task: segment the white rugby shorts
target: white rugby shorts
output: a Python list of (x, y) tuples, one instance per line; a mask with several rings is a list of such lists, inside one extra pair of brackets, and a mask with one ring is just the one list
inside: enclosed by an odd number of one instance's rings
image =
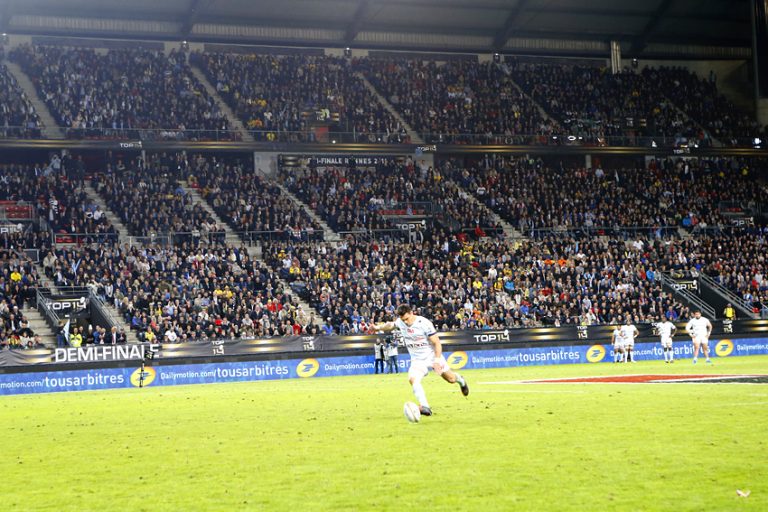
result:
[[(412, 360), (409, 369), (409, 377), (422, 378), (426, 376), (429, 372), (434, 370), (433, 365), (434, 360), (425, 360), (419, 359), (417, 360)], [(440, 356), (437, 360), (441, 362), (443, 366), (443, 373), (450, 371), (448, 364), (444, 356)]]

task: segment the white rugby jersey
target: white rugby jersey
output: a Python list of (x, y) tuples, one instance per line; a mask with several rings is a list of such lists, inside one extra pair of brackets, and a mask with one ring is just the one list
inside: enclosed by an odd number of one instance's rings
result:
[(708, 331), (708, 327), (711, 327), (711, 324), (709, 320), (703, 317), (691, 319), (686, 326), (686, 330), (694, 337), (703, 337), (707, 336)]
[(399, 330), (410, 355), (413, 360), (422, 360), (427, 361), (431, 364), (435, 356), (434, 348), (429, 341), (428, 337), (436, 333), (436, 329), (431, 321), (421, 316), (415, 315), (415, 320), (412, 326), (408, 326), (399, 317), (394, 321), (395, 325)]
[(666, 339), (671, 337), (673, 329), (675, 327), (673, 323), (669, 321), (658, 323), (657, 326), (659, 334), (662, 339)]
[(621, 343), (622, 341), (622, 337), (621, 332), (619, 328), (617, 328), (612, 331), (612, 342), (615, 343)]
[(624, 342), (632, 342), (635, 338), (634, 334), (636, 329), (634, 325), (623, 325), (620, 330), (621, 332), (621, 336)]

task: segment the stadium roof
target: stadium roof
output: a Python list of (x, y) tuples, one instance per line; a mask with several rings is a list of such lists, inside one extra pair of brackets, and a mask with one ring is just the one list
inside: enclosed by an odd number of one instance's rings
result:
[(52, 35), (199, 41), (312, 46), (499, 52), (546, 46), (563, 50), (604, 53), (609, 40), (620, 40), (625, 54), (641, 55), (683, 46), (730, 48), (748, 56), (751, 47), (750, 0), (651, 0), (637, 1), (589, 0), (129, 0), (1, 0), (0, 5), (0, 30), (4, 32)]

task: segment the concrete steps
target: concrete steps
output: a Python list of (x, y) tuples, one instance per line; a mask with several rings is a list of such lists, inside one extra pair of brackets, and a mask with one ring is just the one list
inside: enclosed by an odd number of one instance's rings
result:
[(540, 115), (546, 120), (554, 124), (558, 128), (558, 132), (563, 130), (556, 119), (552, 118), (544, 108), (524, 91), (513, 79), (511, 71), (504, 65), (500, 64), (496, 64), (509, 79), (509, 84), (520, 93), (522, 97), (535, 106)]
[[(199, 203), (212, 217), (217, 224), (224, 227), (226, 231), (226, 244), (232, 246), (237, 246), (245, 245), (246, 251), (251, 259), (255, 261), (262, 261), (262, 249), (261, 244), (256, 244), (250, 245), (245, 243), (213, 209), (211, 205), (202, 197), (196, 189), (189, 187), (183, 182), (179, 182), (182, 187), (190, 196), (195, 203)], [(307, 318), (313, 316), (317, 325), (320, 325), (321, 319), (319, 313), (295, 293), (290, 293), (296, 303), (298, 308), (303, 311)], [(281, 279), (281, 283), (286, 290), (291, 290), (288, 282)]]
[(230, 121), (230, 127), (240, 133), (241, 140), (253, 143), (254, 139), (234, 112), (218, 93), (215, 87), (209, 81), (205, 73), (196, 66), (190, 65), (192, 73), (205, 88), (208, 93), (216, 102), (218, 106)]
[(320, 217), (305, 203), (284, 186), (277, 181), (273, 181), (274, 184), (279, 187), (282, 192), (297, 204), (302, 206), (309, 216), (323, 228), (324, 240), (333, 240), (339, 238), (338, 234)]
[(65, 133), (63, 129), (58, 126), (56, 122), (44, 101), (38, 94), (37, 90), (32, 82), (18, 64), (6, 60), (4, 63), (9, 71), (14, 77), (34, 107), (43, 125), (42, 134), (43, 138), (50, 139), (65, 139)]
[(358, 72), (353, 74), (362, 81), (365, 86), (378, 100), (387, 110), (405, 129), (410, 138), (412, 143), (417, 144), (424, 144), (424, 140), (402, 117), (394, 107), (367, 79), (361, 72)]
[(29, 327), (36, 335), (40, 335), (43, 344), (48, 348), (56, 348), (56, 332), (52, 330), (41, 313), (35, 308), (24, 308), (22, 312), (23, 316), (29, 321)]
[(139, 343), (136, 332), (130, 329), (130, 325), (125, 321), (122, 315), (114, 305), (104, 301), (103, 306), (112, 317), (113, 323), (117, 324), (119, 330), (121, 328), (126, 332), (126, 339), (128, 343)]
[(216, 224), (224, 228), (226, 233), (225, 238), (226, 245), (237, 246), (243, 244), (243, 240), (236, 234), (224, 220), (219, 217), (212, 207), (200, 194), (197, 189), (190, 187), (184, 182), (180, 181), (179, 183), (185, 192), (193, 201), (193, 203), (198, 204), (206, 210), (211, 216), (215, 220)]
[(121, 221), (120, 217), (108, 207), (105, 201), (91, 185), (86, 183), (83, 188), (89, 200), (93, 203), (98, 205), (114, 227), (119, 232), (118, 241), (120, 244), (124, 243), (129, 235), (129, 229)]

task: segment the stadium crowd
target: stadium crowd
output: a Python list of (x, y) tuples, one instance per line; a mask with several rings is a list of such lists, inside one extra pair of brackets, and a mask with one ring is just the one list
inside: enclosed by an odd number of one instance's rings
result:
[(580, 65), (529, 63), (512, 60), (506, 64), (514, 79), (532, 99), (539, 104), (563, 126), (567, 132), (585, 143), (601, 145), (650, 145), (641, 137), (665, 137), (681, 143), (693, 140), (705, 145), (706, 133), (698, 129), (664, 94), (665, 88), (663, 80), (654, 80), (653, 70), (642, 74), (626, 69), (621, 73), (612, 74), (609, 68)]
[(557, 132), (557, 125), (541, 115), (535, 105), (518, 90), (502, 69), (492, 63), (480, 63), (469, 60), (452, 61), (441, 64), (416, 60), (370, 59), (356, 59), (354, 68), (360, 70), (377, 89), (403, 116), (406, 121), (428, 142), (463, 144), (530, 144), (549, 140), (549, 135)]
[[(36, 289), (39, 283), (36, 268), (31, 259), (18, 249), (4, 246), (0, 249), (0, 349), (25, 349), (41, 347), (42, 343), (39, 336), (34, 333), (23, 313), (25, 306), (33, 308), (36, 303)], [(6, 237), (2, 238), (7, 241)]]
[[(88, 286), (118, 309), (142, 340), (175, 341), (303, 334), (364, 332), (371, 323), (388, 318), (398, 303), (409, 302), (443, 329), (475, 329), (554, 325), (614, 324), (629, 316), (636, 323), (656, 321), (660, 316), (683, 321), (691, 312), (661, 287), (660, 273), (710, 275), (758, 312), (768, 304), (765, 253), (767, 231), (755, 226), (729, 227), (734, 215), (746, 216), (768, 202), (768, 193), (758, 179), (765, 162), (738, 157), (648, 159), (643, 167), (613, 165), (591, 169), (529, 157), (489, 156), (476, 160), (446, 159), (431, 167), (413, 159), (381, 160), (376, 164), (320, 164), (314, 159), (280, 170), (277, 177), (337, 230), (390, 228), (388, 213), (419, 215), (420, 204), (433, 203), (436, 220), (411, 239), (369, 237), (366, 233), (325, 242), (292, 235), (320, 228), (267, 177), (254, 172), (251, 163), (228, 157), (178, 153), (146, 153), (141, 159), (127, 160), (108, 155), (105, 170), (85, 176), (81, 158), (53, 156), (46, 165), (0, 165), (0, 197), (31, 203), (52, 228), (75, 232), (112, 228), (105, 214), (93, 212), (81, 185), (87, 178), (133, 233), (144, 237), (169, 231), (200, 233), (158, 244), (127, 246), (93, 238), (78, 246), (51, 248), (50, 237), (33, 229), (4, 234), (0, 240), (5, 251), (40, 248), (45, 275), (57, 286)], [(263, 263), (252, 258), (244, 246), (224, 245), (224, 230), (184, 188), (193, 185), (235, 230), (268, 228), (290, 236), (269, 237), (262, 245)], [(5, 296), (10, 308), (28, 298), (29, 288), (16, 281), (34, 276), (33, 266), (15, 275), (9, 266)], [(527, 240), (504, 239), (484, 230), (494, 227), (488, 209), (492, 209), (533, 237)], [(323, 319), (316, 323), (296, 305), (291, 295), (303, 296)], [(622, 227), (587, 236), (582, 227)]]
[(267, 261), (306, 298), (339, 334), (364, 332), (369, 324), (390, 318), (399, 302), (415, 305), (441, 329), (474, 329), (577, 324), (616, 323), (629, 316), (637, 323), (655, 321), (663, 315), (682, 319), (690, 316), (690, 311), (662, 290), (653, 257), (665, 251), (664, 244), (649, 242), (653, 255), (617, 240), (578, 241), (564, 237), (522, 242), (501, 241), (489, 239), (472, 243), (441, 234), (423, 243), (367, 242), (345, 240), (336, 245), (283, 242), (270, 243), (264, 248)]
[(58, 286), (89, 286), (106, 301), (115, 305), (142, 342), (172, 342), (249, 337), (266, 337), (316, 332), (311, 315), (294, 305), (289, 291), (284, 289), (275, 272), (261, 263), (250, 258), (245, 248), (201, 243), (185, 243), (175, 246), (87, 246), (57, 250), (47, 255), (43, 263), (47, 275)]
[(214, 100), (192, 74), (184, 52), (173, 50), (167, 55), (162, 52), (139, 49), (112, 49), (105, 53), (90, 49), (23, 45), (13, 49), (9, 55), (30, 77), (59, 125), (66, 128), (68, 138), (123, 138), (197, 140), (237, 139), (237, 131), (230, 131), (229, 121)]
[(553, 230), (584, 228), (594, 232), (612, 229), (625, 232), (641, 227), (659, 237), (673, 228), (701, 231), (710, 227), (729, 226), (737, 212), (753, 211), (758, 205), (768, 203), (768, 191), (754, 176), (753, 168), (766, 165), (763, 161), (743, 158), (675, 158), (652, 159), (642, 167), (616, 166), (612, 169), (603, 169), (599, 164), (593, 169), (561, 162), (557, 164), (547, 163), (541, 158), (496, 156), (467, 164), (456, 159), (441, 163), (446, 176), (473, 193), (500, 216), (524, 233), (549, 232)]
[(733, 146), (751, 144), (753, 137), (767, 135), (756, 120), (738, 108), (717, 90), (714, 72), (707, 78), (701, 78), (694, 73), (681, 67), (644, 68), (642, 74), (650, 84), (660, 88), (672, 102), (689, 116), (699, 122), (715, 139), (724, 144)]
[(64, 161), (57, 155), (53, 155), (49, 163), (44, 165), (0, 164), (0, 196), (5, 201), (12, 201), (18, 204), (28, 204), (35, 215), (47, 223), (53, 233), (71, 236), (75, 234), (87, 235), (84, 241), (101, 240), (114, 237), (118, 234), (108, 218), (100, 208), (89, 200), (82, 186), (82, 175), (77, 171), (82, 161), (65, 156)]
[(314, 210), (336, 231), (343, 232), (365, 230), (392, 230), (399, 219), (411, 216), (415, 218), (432, 218), (453, 231), (470, 231), (484, 234), (498, 232), (500, 227), (489, 210), (454, 182), (445, 178), (441, 169), (426, 165), (424, 161), (417, 162), (410, 157), (401, 162), (391, 159), (372, 165), (359, 166), (355, 164), (319, 166), (310, 161), (308, 165), (296, 168), (283, 169), (280, 178), (293, 193)]
[[(5, 64), (0, 64), (0, 138), (40, 138), (42, 125), (40, 119), (31, 102), (18, 84), (15, 78), (8, 70)], [(4, 61), (4, 50), (0, 47), (0, 62)]]
[(246, 55), (215, 53), (193, 53), (191, 61), (202, 68), (219, 93), (242, 120), (257, 140), (303, 142), (322, 140), (312, 128), (319, 126), (329, 127), (331, 132), (342, 132), (341, 140), (348, 142), (394, 143), (406, 143), (410, 141), (405, 129), (381, 104), (366, 87), (363, 81), (355, 75), (348, 59), (328, 56), (293, 55)]
[(114, 172), (95, 174), (92, 179), (93, 185), (97, 192), (104, 197), (108, 207), (119, 216), (133, 235), (142, 237), (173, 236), (172, 242), (202, 240), (224, 242), (225, 228), (219, 225), (205, 207), (194, 199), (184, 187), (184, 182), (189, 161), (181, 154), (170, 157), (159, 154), (152, 156), (145, 161), (139, 158), (121, 165), (121, 169)]
[(253, 163), (247, 164), (239, 160), (228, 161), (196, 155), (188, 159), (188, 165), (184, 166), (184, 172), (190, 185), (197, 189), (215, 211), (230, 227), (250, 241), (255, 240), (286, 237), (291, 238), (323, 238), (322, 227), (300, 206), (296, 204), (275, 184), (270, 182), (253, 169)]

